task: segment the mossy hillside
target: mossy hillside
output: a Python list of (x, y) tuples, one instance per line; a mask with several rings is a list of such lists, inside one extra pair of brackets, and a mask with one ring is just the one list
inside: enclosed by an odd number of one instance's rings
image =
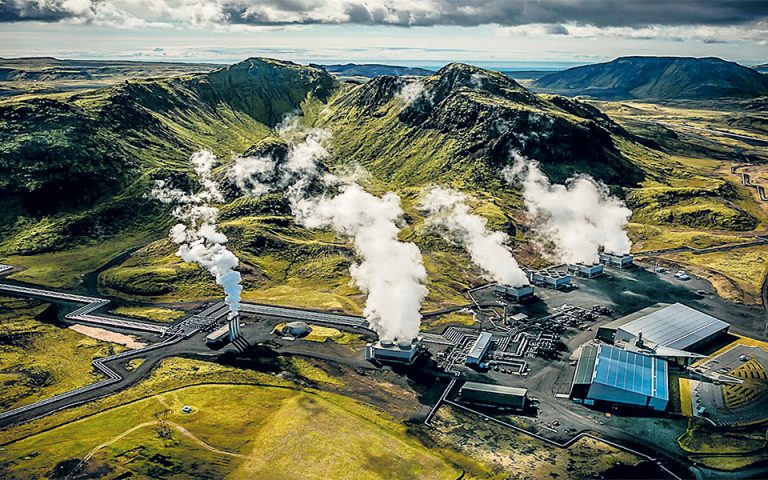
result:
[(402, 86), (399, 80), (388, 77), (380, 77), (340, 94), (331, 101), (326, 112), (320, 114), (317, 123), (332, 131), (335, 152), (342, 161), (359, 163), (381, 178), (400, 185), (413, 185), (438, 180), (459, 179), (471, 187), (487, 186), (503, 166), (511, 162), (509, 153), (512, 148), (542, 162), (544, 169), (555, 179), (562, 180), (578, 171), (591, 173), (611, 183), (631, 184), (641, 179), (641, 173), (614, 146), (610, 135), (622, 135), (622, 129), (591, 107), (562, 98), (555, 102), (530, 93), (511, 79), (467, 65), (453, 64), (423, 80), (426, 92), (407, 106), (396, 95)]
[(100, 380), (101, 376), (92, 369), (91, 362), (94, 358), (106, 356), (120, 351), (122, 347), (93, 339), (69, 329), (39, 320), (53, 316), (47, 304), (41, 302), (0, 296), (0, 382), (3, 386), (0, 396), (0, 410), (10, 409), (37, 401)]
[(23, 199), (33, 196), (37, 200), (47, 195), (56, 195), (59, 204), (71, 197), (82, 203), (92, 200), (121, 186), (138, 171), (165, 166), (185, 167), (188, 155), (198, 148), (208, 148), (223, 156), (241, 152), (259, 138), (288, 113), (299, 110), (303, 101), (312, 94), (326, 99), (335, 87), (335, 81), (322, 71), (287, 63), (251, 59), (210, 73), (164, 79), (138, 80), (95, 91), (66, 96), (44, 96), (0, 102), (0, 155), (1, 189), (10, 195), (18, 195)]

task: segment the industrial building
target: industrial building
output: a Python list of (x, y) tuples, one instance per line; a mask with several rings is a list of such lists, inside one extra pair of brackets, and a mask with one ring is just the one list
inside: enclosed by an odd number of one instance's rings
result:
[(374, 343), (368, 343), (365, 348), (365, 356), (366, 360), (377, 360), (381, 362), (390, 363), (412, 364), (416, 359), (421, 349), (421, 338), (417, 338), (409, 342), (404, 341), (400, 342), (396, 342), (389, 340), (380, 340)]
[(522, 410), (527, 406), (528, 402), (527, 389), (523, 388), (498, 385), (473, 382), (467, 382), (460, 388), (459, 395), (459, 400), (464, 403), (469, 403), (481, 405), (496, 406)]
[(599, 255), (600, 262), (606, 265), (619, 268), (627, 268), (633, 265), (633, 255), (618, 255), (607, 253), (603, 253)]
[(479, 365), (491, 345), (492, 338), (492, 334), (488, 332), (481, 332), (480, 334), (472, 346), (466, 358), (465, 365)]
[(599, 263), (595, 264), (588, 264), (579, 263), (568, 265), (569, 271), (576, 275), (582, 276), (588, 278), (593, 278), (602, 275), (604, 272), (604, 265)]
[(206, 345), (211, 347), (219, 345), (222, 345), (230, 340), (230, 324), (226, 324), (212, 332), (206, 336)]
[(534, 284), (556, 289), (565, 288), (571, 285), (572, 277), (570, 274), (562, 272), (553, 268), (548, 268), (535, 271), (532, 270), (527, 272), (528, 274), (529, 281)]
[(668, 366), (666, 361), (659, 358), (625, 350), (614, 346), (590, 344), (583, 346), (571, 387), (570, 398), (588, 405), (602, 404), (613, 405), (622, 405), (645, 408), (661, 411), (665, 410), (669, 401)]
[(656, 350), (663, 346), (671, 357), (675, 351), (693, 352), (722, 338), (728, 333), (729, 324), (710, 315), (679, 303), (671, 304), (660, 303), (600, 326), (596, 335), (600, 340), (617, 345), (637, 346), (639, 339), (641, 348)]
[(496, 285), (495, 290), (497, 294), (509, 299), (519, 302), (532, 298), (534, 295), (534, 288), (530, 285), (526, 285), (519, 287), (514, 287), (502, 285)]

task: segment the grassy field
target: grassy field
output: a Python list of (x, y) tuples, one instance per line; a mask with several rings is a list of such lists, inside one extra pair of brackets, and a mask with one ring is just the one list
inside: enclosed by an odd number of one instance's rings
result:
[[(86, 467), (88, 471), (115, 474), (129, 472), (141, 476), (167, 477), (190, 476), (256, 478), (394, 478), (458, 478), (462, 468), (441, 456), (440, 449), (430, 450), (409, 434), (406, 427), (380, 411), (340, 395), (312, 390), (299, 390), (276, 377), (190, 360), (175, 359), (167, 361), (153, 373), (151, 378), (137, 386), (88, 406), (68, 410), (3, 433), (4, 459), (0, 467), (6, 476), (39, 477), (70, 468), (90, 452), (94, 455)], [(270, 382), (274, 385), (232, 384), (208, 384), (178, 388), (179, 383), (236, 377), (243, 382)], [(158, 422), (177, 425), (189, 431), (191, 438), (172, 425), (166, 437)], [(193, 408), (192, 414), (183, 414), (180, 409), (187, 404)], [(175, 375), (192, 370), (196, 375)]]
[(453, 312), (433, 318), (423, 320), (421, 326), (422, 330), (430, 329), (438, 327), (446, 327), (451, 325), (464, 326), (473, 326), (477, 323), (474, 318), (474, 315), (470, 313), (458, 312)]
[(494, 465), (496, 472), (518, 472), (521, 478), (594, 478), (618, 464), (635, 465), (641, 461), (636, 457), (607, 445), (590, 439), (583, 439), (567, 449), (554, 449), (550, 446), (523, 434), (516, 434), (497, 424), (484, 422), (463, 412), (445, 406), (440, 409), (434, 422), (441, 440), (459, 446), (460, 450), (481, 462)]
[(40, 302), (0, 296), (0, 382), (3, 386), (0, 396), (0, 408), (4, 410), (28, 404), (96, 381), (102, 378), (91, 366), (92, 359), (121, 351), (124, 347), (92, 339), (70, 329), (41, 322), (35, 319), (46, 311), (47, 305)]
[(678, 443), (683, 451), (687, 452), (690, 460), (718, 470), (733, 471), (765, 460), (768, 456), (768, 452), (765, 448), (768, 443), (768, 429), (764, 426), (749, 427), (732, 430), (716, 429), (701, 419), (691, 418), (686, 432), (678, 439)]
[(662, 256), (681, 265), (686, 266), (693, 272), (711, 281), (722, 297), (732, 300), (745, 303), (760, 303), (760, 291), (763, 280), (768, 272), (768, 246), (757, 246), (732, 251), (716, 252), (697, 255), (687, 252)]
[(124, 306), (116, 308), (112, 311), (113, 314), (128, 317), (151, 320), (161, 322), (171, 322), (184, 316), (184, 311), (161, 307), (137, 306)]
[(96, 269), (124, 251), (148, 241), (147, 237), (143, 235), (121, 237), (101, 242), (81, 246), (63, 251), (33, 255), (14, 255), (3, 258), (1, 262), (23, 268), (24, 269), (11, 275), (13, 279), (52, 287), (67, 288), (72, 288), (81, 282), (83, 275)]

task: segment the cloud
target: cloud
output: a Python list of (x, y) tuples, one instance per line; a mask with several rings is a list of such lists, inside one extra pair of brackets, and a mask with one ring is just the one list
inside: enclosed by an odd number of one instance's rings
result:
[(457, 26), (497, 25), (508, 26), (539, 24), (551, 25), (549, 34), (565, 34), (570, 30), (562, 24), (589, 25), (600, 27), (641, 27), (653, 25), (711, 25), (716, 26), (752, 24), (768, 18), (768, 0), (710, 0), (703, 2), (696, 0), (646, 0), (642, 1), (610, 0), (496, 0), (475, 1), (466, 0), (5, 0), (0, 3), (0, 22), (38, 21), (47, 22), (67, 21), (114, 25), (183, 25), (201, 27), (216, 25), (268, 25), (343, 24), (412, 26), (452, 25)]

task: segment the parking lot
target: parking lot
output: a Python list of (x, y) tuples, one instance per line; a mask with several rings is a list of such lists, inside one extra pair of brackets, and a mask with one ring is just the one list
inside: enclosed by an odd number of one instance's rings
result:
[(696, 368), (695, 371), (716, 380), (714, 381), (692, 381), (691, 400), (694, 414), (708, 419), (715, 424), (729, 426), (749, 423), (768, 417), (768, 352), (761, 348), (737, 344), (733, 347), (714, 357)]

